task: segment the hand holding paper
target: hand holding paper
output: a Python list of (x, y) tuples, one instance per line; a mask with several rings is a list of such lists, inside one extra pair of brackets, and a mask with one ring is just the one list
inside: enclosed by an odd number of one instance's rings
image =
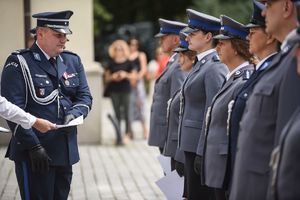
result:
[(83, 124), (83, 115), (80, 116), (71, 121), (67, 124), (63, 125), (56, 125), (56, 127), (57, 129), (62, 128), (73, 126), (77, 126), (78, 125)]

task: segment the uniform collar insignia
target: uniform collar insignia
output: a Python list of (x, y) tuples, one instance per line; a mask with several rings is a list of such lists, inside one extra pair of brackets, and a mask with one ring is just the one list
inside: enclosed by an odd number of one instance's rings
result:
[(35, 60), (40, 61), (41, 61), (41, 58), (39, 54), (35, 52), (33, 52), (33, 53)]

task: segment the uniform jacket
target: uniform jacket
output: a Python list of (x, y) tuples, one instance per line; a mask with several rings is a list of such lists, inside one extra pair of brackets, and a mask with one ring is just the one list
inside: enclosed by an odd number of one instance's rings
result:
[(230, 200), (237, 200), (241, 199), (248, 200), (253, 199), (258, 200), (266, 198), (270, 170), (269, 165), (270, 157), (274, 144), (276, 125), (278, 103), (282, 81), (284, 78), (294, 57), (294, 53), (292, 47), (287, 45), (283, 49), (273, 60), (269, 67), (260, 75), (264, 77), (258, 81), (246, 104), (245, 110), (240, 124), (240, 128), (238, 140), (237, 149), (232, 186), (230, 194)]
[(230, 156), (231, 162), (231, 166), (233, 169), (236, 151), (236, 148), (241, 119), (243, 115), (246, 104), (248, 98), (252, 92), (255, 85), (259, 80), (261, 78), (261, 74), (271, 63), (276, 54), (274, 54), (268, 58), (261, 64), (260, 69), (256, 70), (251, 76), (249, 80), (245, 83), (235, 99), (233, 106), (230, 120), (230, 124), (229, 128), (230, 134), (229, 133), (230, 139), (230, 150), (231, 154)]
[[(43, 118), (57, 124), (63, 124), (65, 115), (72, 114), (77, 117), (81, 115), (86, 117), (92, 105), (92, 99), (87, 82), (83, 66), (80, 59), (76, 54), (69, 52), (63, 52), (57, 58), (57, 68), (54, 68), (35, 43), (30, 49), (24, 50), (18, 53), (14, 53), (8, 57), (2, 73), (1, 90), (3, 96), (13, 103), (37, 117)], [(7, 122), (13, 133), (8, 150), (7, 155), (11, 159), (15, 161), (19, 161), (28, 159), (28, 150), (39, 143), (45, 148), (47, 153), (51, 159), (51, 165), (71, 165), (75, 163), (79, 160), (77, 141), (77, 130), (75, 126), (64, 130), (59, 129), (51, 131), (45, 134), (41, 133), (34, 129), (24, 129), (15, 123)], [(22, 56), (26, 61), (28, 68), (24, 67), (22, 63)]]
[(168, 102), (167, 117), (168, 129), (167, 133), (167, 138), (163, 153), (166, 157), (167, 156), (171, 157), (180, 162), (184, 163), (184, 156), (183, 152), (178, 149), (178, 129), (179, 117), (180, 97), (180, 90), (178, 90)]
[(170, 59), (165, 69), (162, 73), (157, 79), (155, 83), (154, 89), (153, 100), (151, 108), (150, 119), (150, 133), (148, 143), (151, 146), (155, 146), (163, 148), (165, 144), (167, 136), (167, 102), (172, 96), (180, 87), (186, 75), (181, 69), (178, 61), (179, 55), (175, 53)]
[(300, 154), (299, 148), (300, 134), (300, 108), (298, 107), (289, 121), (284, 128), (280, 137), (279, 144), (273, 151), (272, 156), (271, 162), (272, 166), (272, 175), (270, 183), (270, 187), (272, 192), (272, 196), (268, 200), (280, 200), (295, 199), (299, 199), (300, 195), (299, 184), (300, 186), (300, 164), (299, 160)]
[(225, 77), (228, 72), (227, 67), (219, 61), (216, 51), (209, 54), (197, 62), (182, 85), (181, 94), (181, 102), (179, 118), (179, 146), (181, 150), (189, 152), (196, 153), (197, 148), (202, 129), (204, 115), (214, 96), (218, 92), (221, 87), (223, 82), (225, 81)]
[(297, 60), (295, 56), (292, 61), (288, 64), (289, 63), (286, 64), (287, 70), (287, 71), (282, 80), (281, 86), (280, 87), (278, 105), (278, 113), (276, 121), (276, 129), (275, 142), (275, 146), (277, 145), (281, 134), (284, 127), (290, 118), (292, 114), (299, 104), (300, 100), (300, 87), (300, 77), (297, 73)]
[(205, 138), (204, 151), (203, 153), (204, 157), (204, 175), (204, 179), (205, 185), (215, 188), (223, 188), (228, 186), (225, 186), (225, 177), (228, 163), (229, 145), (228, 118), (230, 117), (233, 101), (242, 87), (245, 82), (249, 79), (254, 67), (253, 65), (246, 65), (240, 69), (235, 72), (228, 80), (214, 98), (210, 107), (206, 115), (206, 123), (207, 125), (203, 133)]

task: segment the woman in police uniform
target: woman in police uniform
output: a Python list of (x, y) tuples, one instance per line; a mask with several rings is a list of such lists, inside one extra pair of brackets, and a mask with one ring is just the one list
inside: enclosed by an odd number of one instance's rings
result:
[(188, 48), (197, 52), (197, 61), (182, 86), (180, 99), (179, 130), (179, 144), (180, 150), (184, 151), (185, 159), (185, 174), (187, 193), (187, 198), (191, 200), (196, 199), (210, 199), (212, 196), (211, 190), (205, 186), (201, 186), (200, 176), (195, 173), (194, 168), (194, 162), (199, 139), (200, 139), (203, 122), (204, 114), (207, 108), (210, 104), (213, 97), (221, 87), (228, 70), (224, 64), (220, 63), (217, 53), (214, 49), (215, 45), (213, 37), (220, 29), (220, 20), (217, 18), (189, 9), (187, 10), (188, 20), (188, 26), (185, 31), (189, 32), (187, 39), (189, 44)]
[[(244, 25), (237, 22), (227, 16), (221, 15), (221, 27), (220, 34), (213, 38), (220, 40), (219, 41), (217, 48), (221, 61), (226, 64), (230, 72), (226, 78), (226, 82), (214, 98), (206, 114), (205, 128), (203, 133), (205, 138), (203, 157), (203, 168), (202, 177), (205, 185), (214, 188), (215, 192), (215, 196), (217, 200), (223, 200), (227, 199), (225, 193), (228, 186), (228, 179), (226, 171), (228, 168), (229, 161), (228, 157), (229, 147), (229, 139), (227, 127), (228, 127), (227, 121), (230, 116), (233, 101), (246, 80), (248, 80), (254, 68), (252, 64), (253, 58), (248, 49), (250, 45), (246, 39), (248, 33)], [(196, 168), (201, 170), (201, 166), (196, 166)]]
[[(168, 100), (167, 117), (167, 126), (168, 124), (167, 133), (167, 138), (166, 143), (164, 149), (163, 155), (171, 157), (171, 170), (175, 169), (180, 176), (184, 176), (184, 164), (185, 160), (183, 151), (178, 149), (178, 126), (179, 118), (180, 96), (180, 89)], [(187, 33), (180, 32), (180, 46), (173, 51), (179, 53), (179, 63), (183, 72), (188, 72), (192, 69), (196, 55), (196, 52), (188, 49), (188, 44), (186, 40)], [(186, 187), (184, 190), (183, 197), (186, 197)]]

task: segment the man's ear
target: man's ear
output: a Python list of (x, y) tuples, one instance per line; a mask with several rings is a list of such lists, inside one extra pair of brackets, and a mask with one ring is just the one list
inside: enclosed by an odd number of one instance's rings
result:
[(290, 0), (285, 0), (284, 3), (284, 4), (283, 8), (282, 8), (284, 12), (283, 11), (283, 16), (284, 18), (288, 18), (296, 13), (293, 12), (296, 12), (295, 6), (293, 2)]

